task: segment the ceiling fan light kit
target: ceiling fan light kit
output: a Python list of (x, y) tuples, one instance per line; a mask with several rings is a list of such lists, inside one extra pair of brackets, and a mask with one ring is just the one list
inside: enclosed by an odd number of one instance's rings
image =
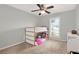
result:
[(38, 4), (36, 5), (40, 8), (36, 10), (32, 10), (32, 12), (40, 11), (38, 15), (41, 15), (46, 13), (48, 14), (52, 13), (47, 10), (55, 7), (54, 6), (50, 6), (46, 7), (46, 5), (42, 4)]
[(43, 10), (40, 11), (42, 15), (43, 14), (46, 12)]

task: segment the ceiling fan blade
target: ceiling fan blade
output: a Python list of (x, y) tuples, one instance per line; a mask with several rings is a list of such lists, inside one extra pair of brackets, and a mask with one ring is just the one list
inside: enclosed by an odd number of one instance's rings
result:
[(45, 10), (46, 13), (50, 14), (50, 12)]
[(36, 5), (41, 9), (41, 5), (39, 4)]
[(32, 12), (39, 11), (39, 9), (37, 10), (32, 10)]
[(47, 9), (54, 8), (54, 6), (50, 6), (48, 7), (47, 8)]
[(41, 15), (41, 13), (38, 14)]

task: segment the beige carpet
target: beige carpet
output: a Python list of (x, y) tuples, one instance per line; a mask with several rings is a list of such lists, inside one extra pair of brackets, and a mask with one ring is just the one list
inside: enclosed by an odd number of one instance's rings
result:
[(17, 52), (24, 51), (22, 50), (27, 49), (34, 46), (28, 43), (24, 42), (22, 43), (17, 45), (4, 49), (0, 51), (0, 54), (8, 54), (6, 53), (11, 54), (15, 54)]
[(43, 45), (37, 46), (27, 49), (24, 50), (17, 53), (22, 53), (25, 54), (23, 53), (28, 54), (66, 54), (67, 52), (67, 43), (63, 41), (50, 40), (46, 41)]
[(46, 41), (44, 44), (43, 44), (39, 46), (34, 46), (30, 44), (26, 43), (25, 42), (15, 46), (5, 49), (1, 51), (0, 52), (0, 53), (4, 53), (5, 55), (5, 53), (10, 54), (14, 54), (12, 53), (19, 54), (66, 54), (67, 52), (67, 43), (63, 41), (51, 40)]

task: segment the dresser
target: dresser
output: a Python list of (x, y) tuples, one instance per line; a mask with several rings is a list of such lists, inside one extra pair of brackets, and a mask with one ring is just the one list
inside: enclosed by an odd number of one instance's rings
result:
[(67, 36), (67, 50), (68, 52), (72, 51), (79, 52), (79, 36), (75, 34), (68, 33)]

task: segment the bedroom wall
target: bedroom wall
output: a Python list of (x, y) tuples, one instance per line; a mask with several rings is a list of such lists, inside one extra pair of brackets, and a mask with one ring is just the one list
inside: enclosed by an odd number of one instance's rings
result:
[(78, 26), (76, 26), (78, 30), (78, 34), (79, 32), (79, 5), (77, 5), (76, 12), (76, 20), (77, 18), (76, 25)]
[(42, 26), (46, 26), (50, 27), (49, 23), (50, 19), (56, 17), (60, 17), (60, 35), (62, 39), (66, 41), (67, 37), (67, 32), (70, 31), (70, 30), (75, 28), (76, 26), (76, 12), (75, 14), (76, 10), (70, 10), (72, 11), (67, 11), (59, 13), (57, 13), (47, 16), (42, 16), (41, 18), (41, 22), (43, 23), (38, 24)]
[(25, 36), (24, 28), (27, 26), (32, 26), (30, 27), (34, 26), (37, 26), (37, 21), (38, 17), (34, 15), (32, 15), (28, 13), (17, 9), (9, 6), (7, 5), (0, 5), (0, 48), (8, 47), (9, 46), (20, 43), (24, 41), (25, 41), (25, 39), (24, 34)]

